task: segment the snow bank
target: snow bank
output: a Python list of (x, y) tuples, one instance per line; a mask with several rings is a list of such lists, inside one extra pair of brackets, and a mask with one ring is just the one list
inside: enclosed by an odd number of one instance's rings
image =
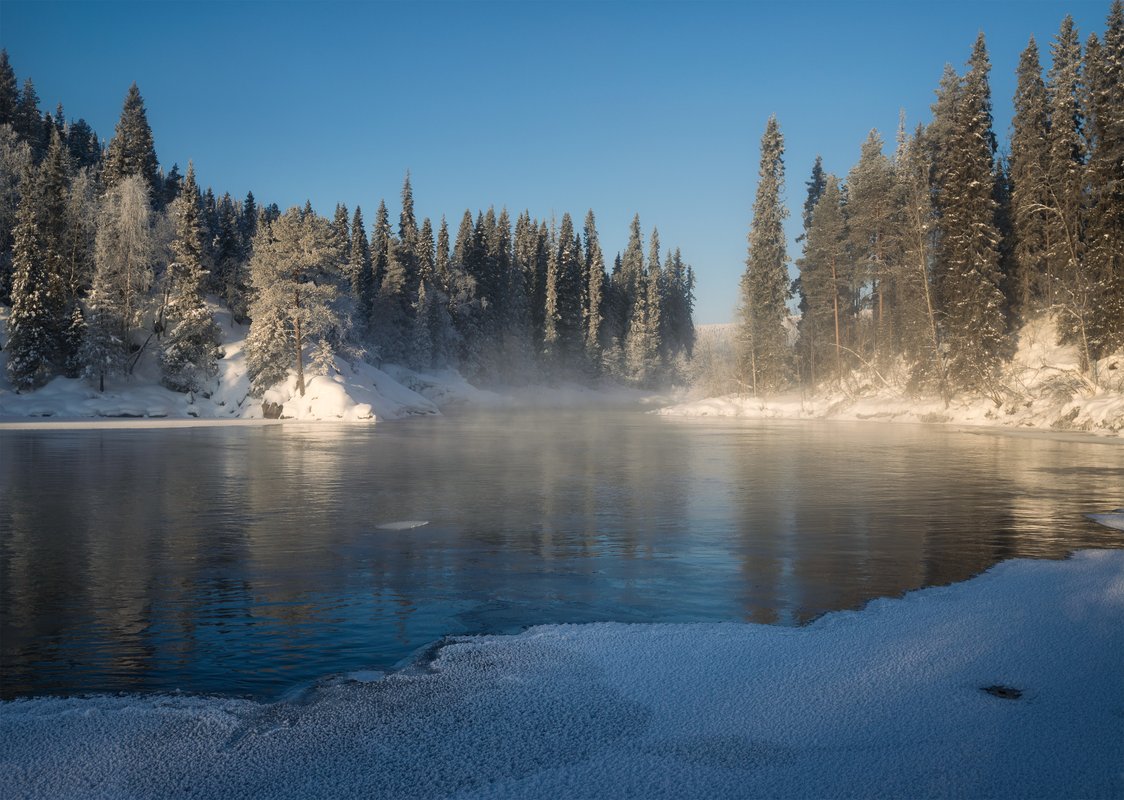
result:
[(1124, 353), (1103, 359), (1098, 365), (1099, 382), (1096, 387), (1080, 374), (1075, 347), (1056, 345), (1056, 328), (1049, 319), (1041, 318), (1025, 325), (1020, 334), (1016, 353), (1004, 376), (1005, 390), (1000, 404), (988, 397), (958, 398), (947, 406), (938, 398), (910, 398), (897, 388), (870, 382), (851, 394), (836, 389), (809, 396), (797, 393), (765, 398), (731, 395), (691, 400), (659, 410), (660, 415), (698, 417), (712, 416), (763, 419), (819, 419), (874, 420), (1031, 428), (1088, 432), (1109, 436), (1124, 436)]
[[(6, 380), (6, 355), (0, 351), (0, 421), (27, 418), (50, 418), (53, 422), (87, 420), (261, 420), (264, 416), (262, 400), (250, 397), (244, 347), (248, 327), (233, 322), (230, 312), (214, 301), (211, 307), (223, 337), (224, 358), (218, 361), (218, 374), (203, 393), (189, 394), (176, 393), (161, 386), (154, 341), (141, 355), (132, 376), (108, 379), (105, 392), (99, 392), (82, 380), (57, 378), (35, 392), (17, 394)], [(449, 402), (461, 396), (471, 397), (477, 391), (453, 371), (430, 379), (439, 403), (420, 395), (384, 371), (362, 362), (352, 364), (338, 358), (330, 376), (308, 376), (304, 397), (297, 395), (295, 376), (266, 393), (264, 400), (282, 405), (281, 417), (302, 420), (335, 420), (352, 421), (400, 418), (420, 414), (437, 414), (440, 400)], [(413, 375), (410, 371), (394, 368), (404, 378)], [(0, 339), (4, 337), (3, 322), (0, 318)]]
[(875, 602), (862, 611), (834, 613), (800, 629), (742, 624), (544, 626), (514, 637), (455, 638), (412, 669), (382, 677), (372, 673), (339, 676), (278, 703), (176, 696), (24, 700), (0, 705), (0, 764), (9, 795), (31, 798), (216, 797), (310, 798), (343, 796), (517, 798), (919, 797), (1106, 798), (1124, 795), (1124, 555), (1123, 551), (1083, 551), (1067, 561), (1010, 561), (969, 582)]

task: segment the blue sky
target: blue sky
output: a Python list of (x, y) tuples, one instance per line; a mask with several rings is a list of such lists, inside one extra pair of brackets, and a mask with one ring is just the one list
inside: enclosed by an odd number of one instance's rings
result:
[(545, 218), (568, 211), (579, 219), (593, 207), (607, 257), (624, 247), (631, 216), (639, 212), (645, 233), (657, 225), (664, 246), (679, 246), (697, 272), (696, 323), (724, 322), (732, 319), (756, 181), (759, 140), (769, 114), (777, 114), (785, 138), (790, 237), (797, 236), (805, 181), (818, 152), (829, 171), (846, 174), (870, 128), (878, 128), (892, 148), (900, 107), (911, 126), (925, 120), (945, 62), (961, 69), (979, 29), (989, 41), (997, 134), (1006, 143), (1017, 56), (1033, 33), (1044, 53), (1064, 14), (1072, 14), (1082, 35), (1102, 32), (1110, 0), (1060, 2), (989, 0), (970, 2), (465, 2), (457, 3), (263, 2), (4, 2), (0, 3), (0, 37), (20, 80), (32, 76), (45, 109), (62, 101), (69, 117), (84, 117), (108, 140), (131, 81), (141, 86), (163, 166), (194, 160), (201, 184), (286, 207), (310, 199), (319, 212), (330, 213), (337, 201), (362, 205), (368, 221), (384, 196), (396, 220), (402, 177), (411, 170), (419, 216), (447, 216), (454, 231), (463, 211), (495, 205)]

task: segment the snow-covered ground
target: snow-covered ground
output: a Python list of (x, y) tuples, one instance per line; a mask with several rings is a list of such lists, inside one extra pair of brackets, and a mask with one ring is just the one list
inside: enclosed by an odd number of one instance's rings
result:
[[(250, 397), (244, 350), (247, 327), (233, 322), (229, 311), (216, 302), (211, 307), (222, 332), (225, 357), (218, 362), (219, 372), (205, 393), (187, 395), (161, 387), (154, 342), (138, 361), (132, 376), (108, 379), (103, 393), (82, 380), (57, 378), (36, 391), (19, 394), (6, 379), (6, 354), (0, 350), (0, 426), (31, 418), (39, 420), (41, 427), (111, 421), (117, 425), (186, 424), (193, 419), (203, 424), (264, 419), (263, 403), (280, 404), (282, 418), (295, 420), (368, 421), (437, 414), (441, 408), (464, 406), (484, 408), (603, 406), (617, 404), (663, 405), (671, 399), (628, 388), (591, 389), (572, 384), (555, 387), (515, 387), (499, 392), (478, 389), (453, 370), (420, 373), (391, 364), (381, 369), (361, 361), (349, 362), (337, 358), (333, 375), (307, 375), (305, 396), (297, 394), (295, 374), (259, 399)], [(0, 341), (4, 340), (5, 309), (0, 308)]]
[(831, 419), (930, 422), (1091, 432), (1109, 436), (1124, 436), (1124, 353), (1103, 360), (1099, 365), (1099, 379), (1096, 387), (1079, 373), (1076, 347), (1056, 345), (1056, 330), (1050, 320), (1042, 318), (1030, 323), (1020, 332), (1017, 351), (1004, 376), (1005, 389), (999, 403), (988, 397), (956, 398), (946, 407), (941, 399), (909, 397), (895, 387), (882, 385), (868, 374), (862, 386), (848, 392), (839, 387), (813, 395), (792, 393), (766, 398), (732, 395), (694, 399), (659, 410), (664, 415), (695, 417), (716, 416), (767, 419)]
[(514, 637), (457, 638), (402, 673), (359, 672), (330, 679), (276, 703), (188, 696), (111, 696), (13, 701), (0, 706), (0, 772), (7, 796), (26, 798), (228, 797), (297, 798), (333, 797), (614, 798), (872, 797), (1120, 798), (1124, 787), (1124, 550), (1080, 552), (1067, 561), (1009, 561), (968, 582), (874, 602), (863, 611), (832, 613), (803, 628), (729, 624), (544, 626)]

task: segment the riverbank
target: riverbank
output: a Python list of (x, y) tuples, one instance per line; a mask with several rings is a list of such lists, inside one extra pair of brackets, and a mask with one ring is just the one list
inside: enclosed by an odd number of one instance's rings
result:
[(857, 371), (845, 381), (827, 385), (814, 392), (793, 392), (767, 397), (754, 397), (746, 393), (692, 398), (660, 410), (662, 415), (691, 417), (735, 417), (753, 419), (829, 419), (942, 424), (1089, 433), (1109, 437), (1124, 437), (1124, 352), (1105, 358), (1097, 366), (1098, 381), (1094, 383), (1080, 371), (1076, 347), (1058, 345), (1056, 328), (1048, 318), (1039, 318), (1025, 325), (1019, 333), (1017, 351), (1005, 369), (993, 395), (953, 397), (947, 404), (941, 398), (910, 395), (904, 376), (882, 375), (871, 369)]
[(359, 673), (325, 681), (300, 695), (277, 703), (181, 696), (112, 696), (14, 701), (0, 706), (0, 758), (8, 792), (20, 797), (336, 797), (340, 796), (521, 798), (596, 797), (1119, 797), (1124, 790), (1124, 688), (1124, 551), (1082, 551), (1065, 561), (1008, 561), (965, 583), (913, 592), (899, 599), (873, 601), (863, 611), (833, 613), (799, 629), (750, 624), (546, 625), (517, 636), (452, 638), (428, 662), (389, 676)]

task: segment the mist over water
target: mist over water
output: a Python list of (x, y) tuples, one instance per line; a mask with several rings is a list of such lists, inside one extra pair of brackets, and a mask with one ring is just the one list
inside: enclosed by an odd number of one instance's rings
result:
[(1123, 505), (1124, 449), (1115, 443), (967, 433), (939, 427), (838, 423), (684, 420), (624, 411), (477, 413), (375, 425), (0, 432), (0, 697), (114, 691), (182, 691), (270, 696), (325, 675), (359, 669), (387, 669), (427, 643), (449, 634), (511, 632), (539, 623), (606, 621), (643, 622), (737, 620), (789, 625), (923, 586), (962, 580), (1010, 557), (1061, 557), (1075, 548), (1124, 546), (1124, 537), (1082, 516)]

